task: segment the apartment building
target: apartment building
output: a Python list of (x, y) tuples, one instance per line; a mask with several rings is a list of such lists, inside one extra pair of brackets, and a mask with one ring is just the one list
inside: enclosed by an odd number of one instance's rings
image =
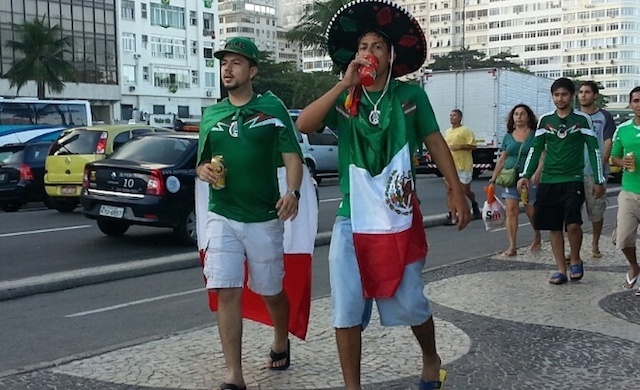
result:
[(217, 48), (218, 13), (217, 2), (212, 0), (118, 0), (119, 25), (118, 32), (120, 37), (119, 48), (121, 75), (120, 81), (122, 98), (116, 113), (121, 120), (145, 120), (149, 114), (174, 114), (181, 118), (199, 118), (206, 107), (215, 103), (220, 98), (219, 63), (212, 55)]
[[(117, 42), (116, 27), (117, 21), (116, 0), (95, 0), (88, 2), (65, 0), (0, 0), (0, 75), (6, 74), (16, 61), (20, 59), (19, 54), (6, 47), (6, 41), (19, 39), (15, 32), (15, 26), (45, 16), (45, 23), (60, 26), (64, 36), (70, 37), (72, 43), (65, 58), (72, 62), (76, 69), (76, 82), (67, 82), (65, 90), (59, 95), (54, 95), (47, 91), (46, 97), (68, 99), (85, 99), (90, 101), (95, 119), (109, 123), (117, 117), (115, 111), (120, 96)], [(0, 95), (7, 97), (19, 96), (16, 89), (10, 87), (10, 81), (0, 77)], [(37, 97), (35, 82), (29, 82), (20, 90), (19, 97)]]
[(240, 36), (248, 38), (254, 41), (259, 50), (273, 52), (273, 59), (277, 62), (286, 62), (291, 61), (299, 63), (300, 59), (300, 52), (298, 46), (287, 41), (283, 36), (286, 32), (281, 23), (281, 4), (275, 0), (219, 0), (219, 37), (221, 46), (230, 38)]
[(602, 91), (609, 99), (608, 107), (614, 110), (626, 108), (628, 101), (628, 93), (638, 82), (640, 74), (640, 0), (434, 0), (430, 1), (400, 0), (399, 2), (412, 12), (425, 28), (429, 45), (429, 62), (436, 56), (466, 47), (484, 52), (489, 56), (504, 52), (518, 55), (517, 60), (537, 75), (552, 78), (567, 76), (596, 80), (606, 88)]

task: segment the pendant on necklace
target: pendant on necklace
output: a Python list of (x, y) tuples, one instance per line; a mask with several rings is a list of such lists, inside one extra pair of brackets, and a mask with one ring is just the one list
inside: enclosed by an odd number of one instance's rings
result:
[(380, 116), (380, 111), (376, 109), (375, 109), (371, 111), (368, 117), (369, 122), (373, 125), (376, 126), (379, 124)]

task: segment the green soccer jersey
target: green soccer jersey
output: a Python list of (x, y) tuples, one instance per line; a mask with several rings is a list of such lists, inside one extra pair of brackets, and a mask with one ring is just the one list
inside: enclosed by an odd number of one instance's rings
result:
[[(213, 156), (219, 155), (223, 156), (226, 169), (226, 187), (218, 190), (211, 188), (209, 210), (232, 220), (242, 222), (263, 222), (277, 218), (276, 204), (280, 197), (277, 178), (277, 167), (281, 165), (281, 153), (299, 153), (299, 145), (289, 117), (284, 107), (274, 112), (284, 112), (286, 117), (272, 115), (250, 109), (261, 97), (255, 96), (246, 106), (234, 108), (227, 99), (209, 108), (204, 114), (201, 126), (201, 132), (205, 129), (209, 131), (198, 162), (208, 161)], [(220, 110), (229, 110), (230, 106), (236, 112), (212, 124), (212, 117), (219, 117)], [(282, 104), (278, 99), (276, 103)]]
[(635, 172), (630, 172), (625, 169), (622, 175), (622, 189), (629, 192), (640, 194), (640, 172), (638, 162), (638, 157), (640, 157), (640, 127), (634, 123), (634, 118), (621, 124), (614, 134), (611, 155), (613, 157), (623, 158), (627, 153), (632, 152), (635, 154), (636, 164), (637, 168)]
[(439, 132), (439, 128), (430, 103), (426, 94), (418, 85), (409, 84), (391, 79), (388, 91), (382, 99), (378, 106), (381, 112), (381, 124), (386, 122), (384, 118), (402, 110), (405, 125), (391, 122), (389, 126), (370, 126), (368, 117), (373, 108), (371, 101), (376, 102), (383, 92), (369, 92), (370, 102), (364, 95), (359, 103), (358, 116), (350, 117), (345, 106), (347, 90), (338, 98), (333, 109), (331, 109), (323, 121), (325, 125), (338, 129), (339, 179), (340, 187), (343, 197), (337, 213), (339, 216), (350, 217), (350, 199), (349, 166), (352, 162), (351, 150), (353, 143), (350, 128), (354, 120), (356, 126), (369, 126), (369, 134), (370, 140), (380, 140), (380, 142), (368, 142), (369, 147), (374, 148), (373, 153), (385, 154), (389, 143), (384, 141), (396, 131), (406, 131), (410, 150), (416, 150), (421, 143), (425, 136), (433, 132)]
[(584, 149), (586, 144), (591, 164), (598, 169), (594, 174), (594, 180), (596, 184), (602, 184), (605, 180), (603, 175), (601, 150), (599, 150), (597, 138), (592, 126), (589, 116), (579, 111), (574, 111), (564, 118), (559, 117), (555, 111), (544, 115), (539, 120), (533, 146), (529, 151), (525, 162), (524, 177), (531, 178), (537, 168), (542, 151), (546, 150), (541, 183), (557, 183), (583, 181), (584, 155)]

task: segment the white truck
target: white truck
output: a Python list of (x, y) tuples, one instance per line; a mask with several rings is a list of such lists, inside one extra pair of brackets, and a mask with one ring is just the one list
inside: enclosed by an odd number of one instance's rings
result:
[[(475, 179), (485, 170), (494, 170), (501, 142), (506, 132), (507, 116), (514, 105), (521, 103), (527, 104), (537, 116), (551, 111), (555, 109), (551, 96), (550, 89), (553, 80), (510, 70), (491, 68), (483, 68), (460, 71), (434, 71), (425, 75), (424, 86), (434, 110), (439, 127), (443, 133), (450, 127), (449, 116), (452, 109), (457, 108), (463, 112), (463, 124), (474, 132), (478, 147), (473, 153)], [(419, 159), (418, 172), (434, 173), (440, 175), (425, 149)]]

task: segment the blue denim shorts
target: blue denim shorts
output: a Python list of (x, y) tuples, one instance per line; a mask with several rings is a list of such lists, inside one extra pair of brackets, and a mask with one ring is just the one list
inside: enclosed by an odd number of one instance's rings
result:
[[(364, 331), (371, 318), (373, 299), (365, 299), (361, 279), (358, 263), (356, 258), (350, 218), (337, 217), (333, 227), (332, 237), (329, 252), (329, 262), (332, 304), (332, 325), (336, 328), (349, 328), (361, 325)], [(423, 324), (431, 317), (431, 310), (429, 302), (424, 293), (424, 284), (422, 280), (422, 270), (425, 263), (425, 259), (406, 265), (403, 278), (394, 296), (390, 298), (380, 299), (375, 299), (380, 317), (380, 321), (383, 326), (415, 326)]]
[[(501, 195), (502, 199), (509, 199), (520, 200), (520, 194), (518, 191), (516, 186), (511, 187), (505, 187)], [(535, 201), (537, 190), (538, 187), (531, 185), (529, 188), (529, 194), (528, 204), (533, 205)]]

